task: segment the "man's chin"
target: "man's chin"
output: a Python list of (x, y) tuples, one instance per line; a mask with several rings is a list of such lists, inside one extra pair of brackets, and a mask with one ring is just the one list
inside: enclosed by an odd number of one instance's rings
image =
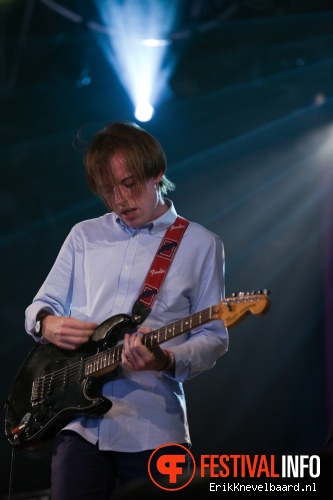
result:
[(140, 223), (137, 210), (132, 210), (130, 211), (121, 213), (120, 217), (123, 221), (126, 224), (130, 227), (136, 227), (141, 224)]

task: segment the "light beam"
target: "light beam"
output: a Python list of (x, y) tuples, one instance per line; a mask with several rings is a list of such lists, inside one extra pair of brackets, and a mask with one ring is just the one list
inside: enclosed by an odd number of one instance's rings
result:
[(165, 34), (170, 33), (176, 21), (180, 0), (164, 2), (159, 0), (117, 0), (113, 2), (100, 2), (96, 6), (99, 10), (99, 14), (104, 25), (111, 27), (107, 32), (98, 34), (98, 39), (106, 57), (115, 70), (118, 77), (128, 94), (132, 102), (136, 119), (140, 121), (147, 121), (151, 119), (154, 113), (154, 107), (166, 91), (168, 79), (174, 65), (168, 49), (171, 43)]

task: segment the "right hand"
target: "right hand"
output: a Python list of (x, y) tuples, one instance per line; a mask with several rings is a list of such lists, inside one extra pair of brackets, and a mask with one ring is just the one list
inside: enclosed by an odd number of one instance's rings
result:
[(87, 322), (79, 320), (73, 317), (66, 317), (49, 315), (44, 318), (42, 326), (42, 334), (45, 339), (61, 348), (71, 350), (76, 350), (83, 344), (89, 341), (98, 325), (92, 322)]

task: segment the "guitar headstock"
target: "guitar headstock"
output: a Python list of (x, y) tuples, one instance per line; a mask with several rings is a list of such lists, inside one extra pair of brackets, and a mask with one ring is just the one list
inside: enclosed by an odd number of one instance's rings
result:
[(252, 314), (262, 316), (267, 312), (270, 306), (270, 299), (268, 298), (269, 292), (268, 290), (262, 290), (257, 292), (252, 291), (247, 293), (241, 292), (237, 294), (232, 294), (232, 296), (221, 301), (217, 308), (214, 308), (213, 314), (215, 319), (222, 319), (226, 327), (230, 328), (240, 323), (247, 315)]

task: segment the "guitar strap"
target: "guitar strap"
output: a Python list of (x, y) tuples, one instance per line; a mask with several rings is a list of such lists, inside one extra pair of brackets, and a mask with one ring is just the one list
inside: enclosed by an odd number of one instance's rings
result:
[(188, 219), (178, 216), (175, 222), (167, 229), (148, 272), (146, 276), (145, 281), (140, 291), (137, 299), (132, 308), (132, 319), (137, 324), (141, 324), (148, 316), (151, 310), (173, 260), (182, 238), (189, 223)]

